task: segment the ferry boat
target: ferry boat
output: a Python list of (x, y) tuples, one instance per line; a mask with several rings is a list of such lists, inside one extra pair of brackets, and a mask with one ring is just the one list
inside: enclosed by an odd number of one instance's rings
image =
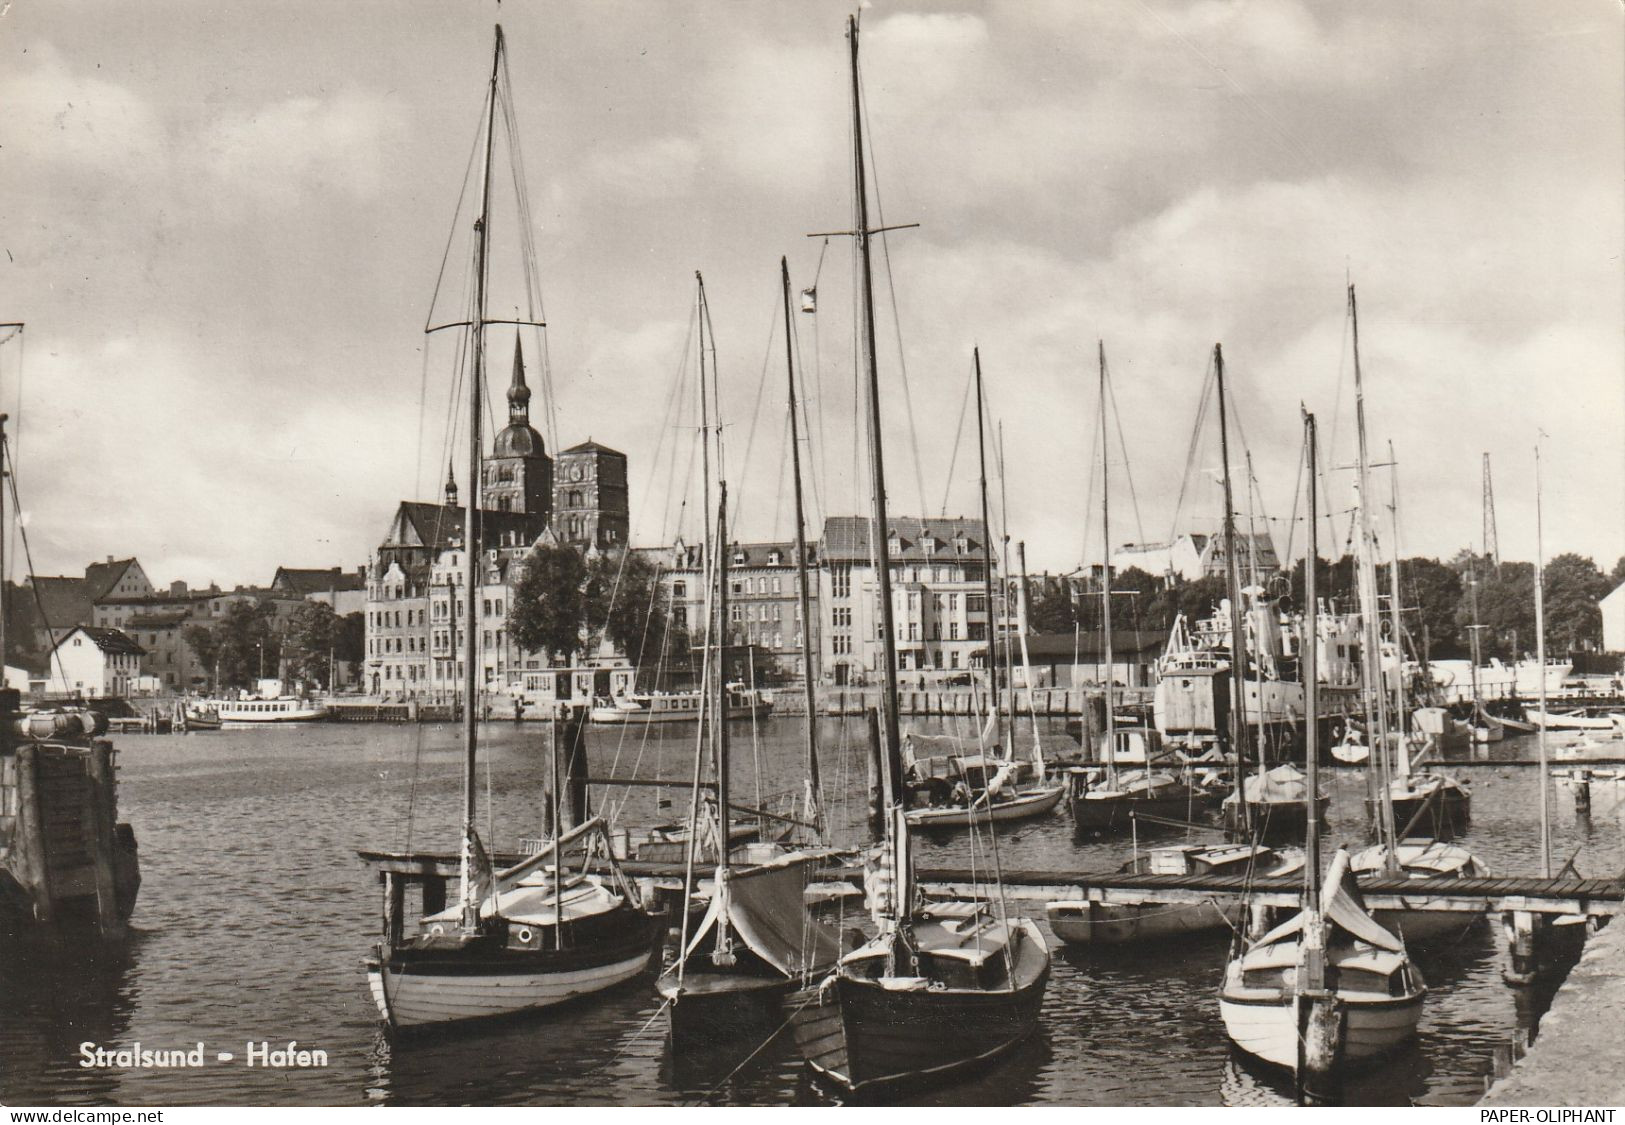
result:
[(226, 698), (205, 700), (188, 707), (188, 717), (194, 712), (204, 719), (203, 727), (211, 717), (217, 724), (238, 724), (318, 721), (324, 719), (328, 712), (327, 704), (310, 698), (285, 694), (281, 679), (268, 678), (259, 680), (253, 695), (245, 691), (235, 699)]
[[(698, 721), (701, 711), (701, 693), (697, 691), (667, 693), (625, 693), (595, 704), (589, 712), (589, 718), (593, 723), (631, 725)], [(726, 719), (764, 718), (771, 714), (772, 700), (760, 692), (731, 685), (727, 690)]]

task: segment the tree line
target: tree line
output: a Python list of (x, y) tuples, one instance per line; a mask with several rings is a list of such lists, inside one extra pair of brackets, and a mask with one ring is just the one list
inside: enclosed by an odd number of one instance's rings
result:
[[(1448, 562), (1419, 556), (1400, 562), (1400, 584), (1406, 627), (1420, 644), (1425, 636), (1430, 655), (1444, 659), (1469, 657), (1475, 600), (1482, 658), (1518, 659), (1536, 648), (1533, 563), (1502, 561), (1463, 550)], [(1602, 649), (1601, 598), (1625, 581), (1625, 556), (1606, 574), (1591, 558), (1564, 552), (1546, 563), (1543, 579), (1547, 649), (1555, 654)], [(1223, 577), (1168, 581), (1133, 567), (1112, 574), (1114, 628), (1168, 631), (1179, 613), (1189, 620), (1209, 615), (1228, 594)], [(1042, 633), (1100, 629), (1103, 614), (1097, 586), (1076, 596), (1070, 589), (1052, 587), (1034, 592), (1029, 603), (1029, 626)], [(1336, 560), (1317, 559), (1317, 593), (1351, 611), (1357, 606), (1357, 560), (1350, 554)], [(1306, 565), (1301, 559), (1289, 573), (1291, 604), (1302, 606)], [(1387, 564), (1377, 567), (1378, 587), (1385, 595), (1390, 588)], [(1278, 578), (1273, 593), (1285, 593)]]

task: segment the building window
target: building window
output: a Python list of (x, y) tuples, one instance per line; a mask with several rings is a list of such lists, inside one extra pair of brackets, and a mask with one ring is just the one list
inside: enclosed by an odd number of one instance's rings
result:
[(851, 596), (851, 572), (852, 568), (850, 563), (832, 565), (831, 572), (832, 596), (838, 598), (846, 598)]
[(949, 627), (950, 631), (949, 640), (956, 640), (960, 639), (960, 623), (956, 621), (951, 621)]
[(674, 581), (672, 588), (672, 594), (674, 599), (682, 599), (686, 598), (686, 581)]

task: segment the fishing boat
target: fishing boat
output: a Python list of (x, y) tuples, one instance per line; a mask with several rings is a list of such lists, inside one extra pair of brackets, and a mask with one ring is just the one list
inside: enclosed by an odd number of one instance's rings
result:
[[(856, 236), (860, 259), (863, 372), (866, 376), (875, 560), (882, 655), (881, 784), (885, 837), (867, 881), (878, 934), (842, 958), (831, 975), (792, 997), (792, 1024), (797, 1045), (817, 1077), (851, 1093), (942, 1080), (1006, 1053), (1034, 1030), (1049, 978), (1050, 954), (1034, 922), (1008, 915), (997, 879), (990, 884), (992, 898), (938, 903), (920, 902), (914, 880), (909, 825), (903, 805), (897, 664), (878, 375), (875, 342), (874, 296), (858, 59), (858, 22), (849, 16)], [(999, 834), (990, 831), (990, 847), (997, 853)]]
[[(831, 971), (842, 951), (838, 933), (809, 914), (804, 897), (813, 872), (830, 858), (830, 848), (792, 849), (761, 843), (740, 853), (719, 847), (710, 886), (701, 888), (696, 879), (698, 831), (690, 831), (684, 874), (685, 907), (676, 956), (655, 985), (667, 1014), (672, 1047), (677, 1053), (696, 1048), (711, 1052), (738, 1040), (755, 1047), (785, 1025), (784, 1003), (790, 992)], [(727, 692), (722, 682), (728, 647), (729, 552), (710, 549), (728, 525), (726, 477), (719, 473), (720, 502), (715, 527), (706, 524), (707, 585), (702, 708), (696, 743), (696, 782), (708, 748), (714, 771), (716, 820), (731, 804), (730, 733), (724, 716)], [(822, 844), (822, 811), (815, 707), (808, 706), (805, 724), (806, 782), (803, 826)], [(798, 453), (794, 457), (798, 594), (803, 620), (811, 620), (804, 509)], [(791, 330), (788, 266), (781, 258), (782, 292), (787, 339)], [(792, 443), (796, 442), (793, 352), (788, 351)], [(693, 821), (703, 816), (702, 788), (696, 783), (692, 795)], [(695, 903), (703, 900), (706, 912), (691, 926)], [(809, 663), (806, 673), (809, 693), (817, 670)]]
[[(1381, 926), (1364, 910), (1346, 850), (1338, 848), (1322, 884), (1319, 867), (1320, 833), (1318, 817), (1306, 822), (1302, 909), (1255, 940), (1239, 942), (1228, 961), (1219, 995), (1220, 1013), (1231, 1041), (1254, 1058), (1294, 1071), (1301, 1101), (1335, 1097), (1340, 1061), (1357, 1062), (1384, 1054), (1414, 1036), (1428, 989), (1400, 939)], [(1312, 636), (1316, 613), (1315, 576), (1317, 503), (1315, 419), (1307, 412), (1304, 418), (1308, 492), (1308, 537), (1305, 610)], [(1318, 732), (1314, 723), (1305, 723), (1306, 779), (1311, 792), (1318, 783)], [(1312, 714), (1316, 687), (1314, 646), (1307, 648), (1305, 676)]]
[[(1140, 903), (1058, 900), (1045, 904), (1051, 931), (1065, 943), (1089, 946), (1110, 946), (1224, 930), (1241, 924), (1246, 906), (1239, 901), (1224, 906), (1214, 900), (1186, 903), (1149, 902)], [(1230, 843), (1213, 845), (1183, 844), (1150, 848), (1119, 868), (1124, 874), (1254, 876), (1285, 877), (1300, 873), (1305, 859), (1300, 848), (1275, 849), (1259, 845)]]
[[(559, 742), (554, 742), (551, 817), (554, 837), (532, 856), (502, 871), (493, 871), (475, 827), (477, 807), (478, 707), (463, 706), (463, 801), (457, 902), (420, 918), (411, 934), (387, 935), (366, 963), (369, 988), (381, 1016), (391, 1030), (402, 1031), (533, 1012), (587, 996), (636, 978), (652, 966), (664, 936), (664, 919), (644, 906), (638, 889), (620, 869), (606, 824), (600, 816), (566, 827)], [(478, 588), (481, 562), (479, 517), (483, 462), (482, 431), (486, 318), (485, 283), (490, 226), (486, 202), (475, 225), (475, 275), (478, 285), (471, 323), (465, 325), (469, 354), (468, 443), (472, 494), (465, 509), (464, 587)], [(494, 128), (499, 117), (513, 106), (507, 87), (502, 28), (497, 27), (485, 119), (482, 199), (489, 200)], [(607, 874), (571, 873), (565, 862), (568, 848), (591, 849), (607, 864)], [(464, 639), (471, 649), (478, 634), (478, 598), (465, 600)], [(479, 661), (464, 660), (463, 699), (477, 699)]]
[(206, 703), (189, 703), (184, 705), (181, 712), (183, 729), (187, 731), (204, 731), (221, 729), (223, 721), (217, 708)]
[[(698, 691), (678, 692), (626, 693), (595, 704), (589, 711), (589, 721), (600, 724), (641, 725), (687, 722), (697, 722), (701, 711), (702, 693)], [(725, 716), (729, 720), (765, 718), (772, 712), (773, 702), (762, 693), (731, 684), (726, 690)]]

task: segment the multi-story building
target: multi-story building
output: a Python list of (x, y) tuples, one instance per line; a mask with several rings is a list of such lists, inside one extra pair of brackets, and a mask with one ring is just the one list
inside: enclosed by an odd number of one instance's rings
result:
[(328, 568), (300, 568), (278, 567), (269, 588), (275, 594), (330, 605), (339, 617), (365, 610), (367, 578), (365, 566), (349, 572), (337, 566)]
[(131, 694), (139, 674), (143, 649), (121, 630), (82, 625), (73, 628), (61, 637), (51, 654), (48, 669), (48, 691), (66, 696), (99, 697), (126, 697)]
[(590, 440), (561, 452), (557, 458), (550, 526), (560, 542), (587, 549), (612, 550), (625, 548), (629, 533), (628, 463), (626, 455)]
[(68, 629), (78, 625), (103, 625), (97, 606), (103, 599), (150, 596), (154, 588), (136, 558), (118, 559), (108, 555), (105, 562), (87, 564), (83, 577), (65, 576), (37, 576), (32, 579), (32, 595), (25, 600), (23, 609), (31, 612), (34, 649), (41, 652), (49, 651)]
[[(895, 517), (888, 520), (888, 552), (891, 563), (894, 626), (900, 671), (947, 672), (985, 667), (988, 656), (990, 614), (982, 578), (988, 565), (997, 563), (980, 520)], [(837, 684), (872, 682), (881, 669), (877, 587), (870, 536), (871, 520), (861, 517), (829, 517), (817, 550), (822, 563), (819, 579), (820, 654), (821, 680)]]
[[(805, 632), (801, 618), (794, 541), (731, 544), (728, 551), (729, 585), (729, 645), (746, 651), (748, 663), (763, 680), (800, 678), (806, 671)], [(680, 540), (668, 551), (656, 551), (673, 616), (673, 624), (686, 630), (695, 645), (702, 640), (705, 620), (706, 582), (703, 547), (687, 545)], [(818, 554), (814, 544), (807, 547), (810, 591), (814, 607), (814, 646), (817, 632), (816, 619)]]

